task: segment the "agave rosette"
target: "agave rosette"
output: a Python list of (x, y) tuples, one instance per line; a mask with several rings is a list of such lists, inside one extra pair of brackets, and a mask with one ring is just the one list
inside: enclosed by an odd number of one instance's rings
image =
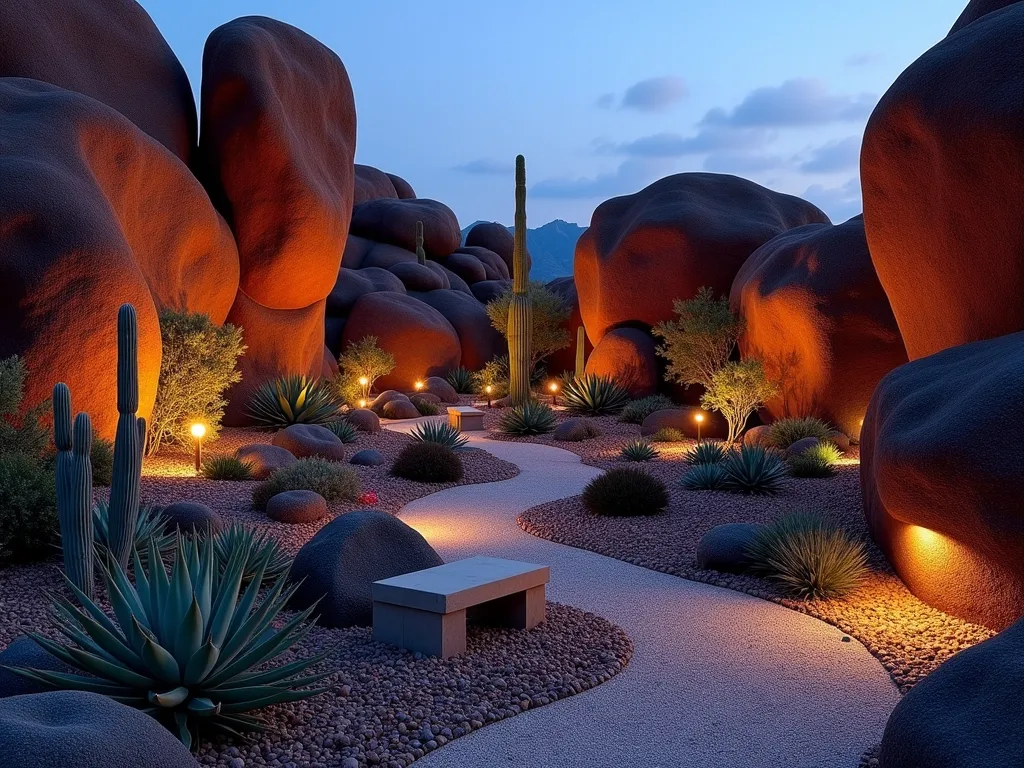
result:
[(562, 397), (564, 405), (570, 412), (594, 416), (613, 415), (622, 412), (630, 400), (628, 391), (616, 384), (611, 377), (587, 374), (582, 377), (566, 378), (563, 385)]
[(311, 379), (301, 375), (293, 375), (266, 382), (253, 392), (248, 407), (248, 413), (256, 426), (269, 430), (282, 428), (295, 424), (327, 424), (337, 419), (339, 403), (328, 385), (317, 379)]
[(236, 523), (212, 536), (215, 550), (222, 573), (226, 570), (236, 552), (244, 552), (246, 560), (243, 569), (243, 583), (250, 583), (261, 567), (263, 582), (275, 581), (290, 570), (292, 559), (280, 546), (276, 538), (266, 530), (260, 531)]
[[(155, 542), (157, 551), (160, 556), (166, 555), (173, 549), (175, 542), (175, 534), (165, 532), (167, 522), (162, 513), (162, 508), (154, 505), (140, 505), (136, 523), (136, 529), (133, 544), (135, 550), (145, 563), (148, 555), (149, 542)], [(93, 505), (93, 523), (94, 539), (99, 561), (104, 560), (108, 551), (109, 531), (109, 502), (103, 498)]]
[(443, 421), (423, 422), (410, 432), (410, 436), (417, 441), (435, 443), (445, 445), (455, 450), (465, 447), (468, 443), (468, 438), (461, 433), (458, 429)]

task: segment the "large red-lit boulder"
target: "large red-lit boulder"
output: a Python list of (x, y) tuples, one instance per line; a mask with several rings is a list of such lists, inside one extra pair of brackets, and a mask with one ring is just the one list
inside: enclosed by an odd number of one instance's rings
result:
[(908, 360), (887, 298), (877, 278), (866, 243), (862, 219), (858, 217), (838, 226), (813, 224), (788, 231), (759, 248), (741, 268), (732, 286), (731, 301), (733, 308), (745, 321), (745, 333), (740, 342), (741, 355), (761, 359), (770, 379), (783, 382), (779, 395), (766, 403), (766, 411), (775, 418), (813, 416), (824, 419), (844, 433), (856, 437), (875, 386), (884, 375)]
[(1024, 332), (955, 347), (898, 367), (880, 381), (870, 403), (861, 434), (861, 474), (864, 508), (871, 532), (908, 588), (922, 600), (947, 613), (997, 629), (1003, 629), (1024, 614), (1024, 486), (1020, 481), (1022, 450), (1013, 425), (1024, 421)]
[(988, 14), (1006, 7), (1020, 1), (1018, 0), (971, 0), (971, 1), (954, 24), (949, 33), (951, 35), (959, 31), (970, 24)]
[(508, 353), (504, 336), (493, 327), (484, 306), (472, 296), (453, 290), (436, 290), (416, 295), (420, 300), (434, 308), (444, 316), (455, 329), (461, 345), (461, 365), (472, 371), (479, 370), (497, 355)]
[(484, 279), (489, 280), (496, 280), (509, 279), (511, 276), (508, 268), (503, 259), (496, 253), (488, 249), (478, 246), (466, 246), (458, 249), (456, 253), (470, 255), (477, 259), (484, 267), (485, 275)]
[(415, 199), (416, 195), (415, 191), (411, 184), (403, 178), (394, 174), (386, 174), (392, 183), (399, 199)]
[[(478, 222), (466, 234), (465, 245), (469, 247), (477, 246), (485, 248), (499, 255), (505, 263), (511, 276), (513, 267), (514, 236), (506, 227), (497, 222)], [(531, 266), (531, 261), (529, 253), (527, 253), (527, 266)]]
[(652, 326), (673, 316), (673, 301), (693, 297), (702, 286), (710, 286), (717, 295), (727, 294), (741, 265), (760, 245), (787, 230), (810, 223), (829, 223), (827, 216), (811, 204), (799, 198), (775, 192), (735, 176), (704, 173), (681, 173), (661, 179), (635, 194), (614, 198), (599, 205), (576, 247), (574, 272), (582, 315), (588, 334), (596, 343), (609, 329), (624, 325)]
[(865, 227), (872, 258), (897, 320), (911, 360), (957, 345), (1024, 330), (1024, 208), (1019, 203), (1024, 195), (1024, 51), (1024, 2), (981, 16), (933, 47), (905, 70), (879, 102), (866, 127), (861, 159)]
[(6, 0), (0, 4), (0, 77), (29, 78), (85, 94), (115, 109), (185, 162), (190, 162), (197, 140), (197, 118), (193, 94), (185, 71), (143, 7), (134, 0)]
[[(356, 117), (352, 90), (344, 65), (335, 53), (307, 34), (287, 24), (262, 17), (242, 17), (213, 30), (204, 47), (200, 147), (207, 183), (215, 202), (227, 213), (236, 236), (241, 262), (241, 288), (252, 301), (278, 310), (301, 310), (325, 298), (334, 286), (346, 241), (353, 196)], [(260, 344), (292, 344), (286, 333), (280, 340), (260, 339)]]
[(415, 382), (432, 375), (445, 375), (450, 369), (460, 366), (461, 356), (460, 340), (453, 325), (436, 309), (412, 296), (391, 292), (366, 294), (358, 299), (350, 313), (343, 332), (342, 349), (366, 336), (377, 336), (379, 346), (393, 355), (397, 364), (394, 371), (376, 382), (376, 388), (411, 391)]
[(424, 249), (429, 256), (437, 258), (447, 256), (460, 246), (461, 234), (457, 218), (452, 210), (438, 201), (426, 199), (376, 199), (358, 204), (352, 211), (351, 231), (355, 235), (396, 246), (415, 253), (417, 222), (422, 222), (424, 234)]
[(390, 198), (398, 199), (398, 195), (393, 182), (388, 175), (374, 167), (355, 163), (354, 170), (355, 174), (354, 187), (354, 205), (375, 199)]
[[(649, 333), (635, 328), (618, 328), (610, 331), (597, 343), (586, 362), (586, 373), (613, 378), (615, 382), (629, 391), (630, 395), (636, 398), (645, 397), (655, 393), (660, 379), (654, 341)], [(573, 349), (577, 340), (573, 339)]]
[(82, 95), (31, 79), (0, 79), (0, 286), (0, 356), (22, 354), (30, 372), (25, 404), (34, 404), (49, 398), (54, 384), (62, 380), (70, 386), (75, 409), (88, 411), (99, 434), (111, 438), (116, 424), (116, 320), (118, 307), (127, 301), (136, 307), (139, 330), (139, 414), (148, 418), (154, 401), (161, 357), (158, 309), (171, 308), (207, 313), (216, 322), (224, 322), (238, 286), (238, 259), (229, 230), (188, 168), (171, 152), (113, 109)]

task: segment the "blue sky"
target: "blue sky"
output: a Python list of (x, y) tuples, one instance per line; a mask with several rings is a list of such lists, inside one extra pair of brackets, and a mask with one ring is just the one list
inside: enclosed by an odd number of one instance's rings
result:
[(266, 15), (298, 26), (339, 53), (355, 88), (358, 118), (357, 161), (406, 177), (420, 194), (451, 205), (464, 225), (481, 218), (511, 223), (513, 199), (512, 163), (517, 152), (527, 156), (530, 226), (560, 218), (586, 225), (595, 206), (608, 197), (632, 192), (675, 171), (733, 172), (775, 189), (809, 198), (838, 221), (860, 212), (857, 155), (861, 134), (873, 104), (907, 65), (946, 34), (966, 0), (719, 0), (516, 0), (141, 0), (183, 63), (198, 93), (203, 43), (212, 28), (241, 15)]

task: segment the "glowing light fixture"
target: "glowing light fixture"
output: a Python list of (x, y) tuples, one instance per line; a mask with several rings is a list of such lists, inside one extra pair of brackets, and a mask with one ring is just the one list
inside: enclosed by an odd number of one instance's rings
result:
[(485, 391), (487, 398), (487, 404), (489, 408), (492, 407), (492, 402), (491, 395), (492, 397), (493, 387), (490, 385), (485, 386)]
[(559, 387), (556, 382), (551, 382), (548, 387), (550, 392), (552, 396), (552, 405), (557, 405), (557, 394)]
[(704, 413), (699, 411), (695, 414), (694, 418), (697, 425), (697, 441), (700, 442), (701, 438), (701, 426), (705, 418)]
[(423, 381), (419, 380), (417, 380), (414, 385), (414, 387), (417, 392), (421, 391), (424, 387), (424, 385)]
[(370, 383), (369, 378), (365, 376), (361, 376), (358, 380), (359, 385), (362, 389), (362, 394), (363, 400), (368, 399), (369, 395), (369, 387)]
[(197, 473), (200, 471), (202, 462), (202, 441), (206, 434), (207, 430), (206, 426), (202, 423), (192, 423), (190, 428), (190, 432), (195, 442), (195, 469)]

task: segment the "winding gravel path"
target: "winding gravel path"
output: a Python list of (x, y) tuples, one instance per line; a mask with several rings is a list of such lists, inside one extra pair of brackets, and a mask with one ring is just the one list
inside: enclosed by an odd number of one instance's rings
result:
[[(625, 628), (636, 644), (630, 667), (597, 689), (511, 718), (457, 740), (417, 762), (428, 767), (510, 766), (528, 767), (623, 766), (710, 768), (829, 768), (853, 768), (866, 746), (877, 743), (899, 695), (886, 672), (858, 641), (846, 641), (842, 632), (816, 619), (740, 593), (689, 581), (530, 536), (517, 527), (516, 516), (530, 506), (577, 494), (600, 470), (582, 464), (574, 453), (538, 444), (494, 441), (473, 435), (472, 444), (521, 467), (519, 476), (499, 483), (456, 487), (415, 500), (403, 508), (399, 517), (421, 531), (446, 561), (483, 554), (551, 565), (549, 598), (597, 613)], [(388, 428), (407, 432), (417, 422), (389, 423)]]

